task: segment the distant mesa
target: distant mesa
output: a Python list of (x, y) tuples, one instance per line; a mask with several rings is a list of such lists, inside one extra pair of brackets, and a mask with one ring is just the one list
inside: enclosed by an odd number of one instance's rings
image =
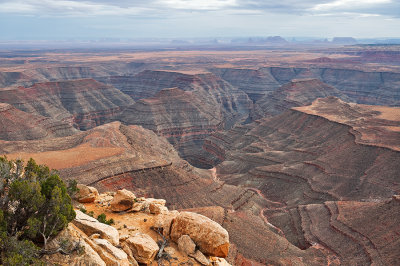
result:
[(356, 44), (357, 42), (357, 40), (352, 37), (335, 37), (332, 39), (332, 43), (337, 44)]
[(269, 43), (283, 44), (288, 43), (288, 41), (280, 36), (270, 36), (266, 38), (266, 42)]
[(277, 45), (286, 44), (289, 42), (280, 36), (270, 36), (268, 37), (259, 37), (239, 38), (233, 39), (232, 38), (231, 43), (238, 43), (257, 44), (275, 44)]
[(174, 39), (176, 40), (172, 40), (171, 43), (172, 44), (184, 45), (185, 44), (190, 44), (190, 42), (185, 40), (184, 40)]

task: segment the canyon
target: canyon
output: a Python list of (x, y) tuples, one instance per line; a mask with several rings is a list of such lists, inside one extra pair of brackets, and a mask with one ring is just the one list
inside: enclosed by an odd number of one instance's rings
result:
[[(12, 159), (34, 160), (57, 170), (64, 180), (76, 180), (82, 184), (95, 187), (100, 193), (128, 189), (140, 197), (166, 199), (169, 210), (186, 210), (208, 216), (228, 231), (231, 244), (228, 262), (234, 265), (288, 265), (394, 265), (400, 263), (398, 236), (400, 208), (400, 69), (382, 49), (367, 61), (369, 54), (356, 46), (351, 53), (345, 48), (288, 51), (270, 50), (216, 51), (121, 51), (31, 52), (3, 58), (0, 65), (0, 154)], [(380, 61), (375, 58), (384, 54)]]

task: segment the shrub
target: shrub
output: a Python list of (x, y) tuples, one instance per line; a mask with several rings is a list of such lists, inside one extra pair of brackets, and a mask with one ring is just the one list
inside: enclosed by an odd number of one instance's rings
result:
[(97, 220), (102, 223), (109, 225), (110, 225), (114, 224), (114, 220), (112, 218), (108, 220), (107, 219), (105, 214), (103, 213), (99, 215), (98, 214)]
[(66, 227), (69, 222), (75, 218), (75, 213), (66, 186), (59, 176), (57, 172), (49, 170), (47, 166), (41, 165), (37, 165), (33, 159), (30, 159), (24, 168), (22, 160), (9, 161), (4, 157), (0, 157), (0, 227), (1, 243), (0, 248), (2, 264), (16, 264), (21, 265), (30, 264), (26, 261), (33, 261), (38, 252), (30, 240), (42, 240), (46, 249), (49, 238), (55, 235), (61, 230)]

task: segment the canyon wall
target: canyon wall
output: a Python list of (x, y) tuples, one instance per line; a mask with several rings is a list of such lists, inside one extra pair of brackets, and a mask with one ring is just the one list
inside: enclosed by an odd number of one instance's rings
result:
[[(294, 245), (307, 251), (312, 247), (323, 247), (332, 252), (332, 260), (345, 264), (391, 264), (397, 262), (398, 254), (397, 244), (385, 245), (383, 239), (395, 239), (398, 216), (394, 210), (399, 208), (398, 194), (400, 187), (399, 170), (400, 153), (397, 149), (400, 145), (398, 128), (400, 119), (398, 108), (394, 108), (349, 104), (332, 97), (316, 100), (311, 106), (299, 107), (272, 118), (259, 120), (254, 123), (243, 126), (238, 126), (227, 132), (214, 134), (205, 141), (204, 149), (212, 153), (215, 163), (219, 163), (216, 168), (218, 178), (226, 184), (244, 187), (249, 191), (261, 195), (269, 202), (261, 212), (270, 223), (276, 226), (278, 233), (282, 235)], [(369, 128), (378, 126), (387, 127), (386, 131), (380, 130), (380, 134), (372, 134)], [(393, 134), (397, 134), (397, 142), (393, 138)], [(241, 208), (240, 203), (232, 206)], [(243, 198), (250, 197), (243, 194)]]
[(65, 122), (64, 122), (50, 118), (24, 112), (6, 103), (0, 103), (0, 140), (24, 140), (48, 138), (60, 137), (72, 135), (78, 132), (73, 126)]
[(317, 79), (302, 79), (298, 80), (293, 80), (290, 82), (283, 85), (271, 93), (260, 98), (255, 104), (250, 117), (254, 120), (266, 117), (277, 115), (293, 107), (307, 105), (314, 101), (315, 99), (330, 96), (336, 96), (345, 101), (349, 101), (349, 98), (339, 90)]
[(201, 153), (204, 139), (214, 132), (230, 128), (237, 122), (244, 121), (248, 116), (252, 105), (251, 101), (244, 92), (234, 88), (226, 82), (209, 73), (192, 75), (182, 73), (163, 71), (145, 71), (129, 79), (122, 77), (123, 84), (129, 81), (128, 86), (115, 84), (122, 91), (137, 101), (122, 112), (119, 119), (126, 124), (136, 124), (152, 130), (161, 136), (165, 136), (177, 149), (182, 157), (197, 167), (209, 168), (210, 165), (203, 163)]
[[(241, 88), (246, 92), (259, 91), (260, 96), (262, 91), (267, 94), (284, 84), (290, 82), (294, 79), (315, 78), (338, 89), (352, 101), (357, 103), (379, 105), (396, 106), (400, 106), (400, 73), (394, 72), (370, 71), (372, 72), (351, 69), (331, 68), (323, 68), (314, 66), (308, 67), (265, 67), (257, 70), (251, 69), (243, 69), (239, 71), (235, 69), (227, 68), (216, 69), (211, 71), (230, 82), (236, 87)], [(249, 73), (261, 73), (262, 78), (253, 79), (249, 78)]]
[(92, 79), (75, 80), (55, 82), (37, 83), (30, 87), (26, 87), (9, 88), (0, 90), (0, 102), (4, 102), (12, 105), (16, 108), (28, 113), (50, 117), (54, 119), (72, 124), (78, 128), (85, 130), (104, 123), (111, 120), (120, 113), (123, 108), (134, 103), (132, 99), (118, 90), (111, 86), (103, 84)]
[(143, 69), (146, 64), (141, 62), (132, 62), (128, 63), (116, 62), (102, 63), (101, 61), (94, 64), (82, 63), (72, 63), (60, 65), (60, 63), (54, 61), (44, 65), (39, 64), (35, 67), (28, 65), (25, 67), (17, 67), (14, 69), (0, 71), (0, 88), (21, 86), (28, 87), (40, 82), (60, 81), (93, 78), (101, 80), (113, 75), (130, 74), (136, 73)]

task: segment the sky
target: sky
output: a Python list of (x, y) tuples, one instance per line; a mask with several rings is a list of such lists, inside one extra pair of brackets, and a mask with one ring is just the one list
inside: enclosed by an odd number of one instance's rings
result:
[(365, 38), (400, 37), (400, 0), (238, 0), (86, 0), (0, 0), (0, 40), (61, 40), (115, 38), (131, 39), (150, 38), (191, 38), (214, 37), (279, 36), (289, 37), (302, 36), (324, 38), (351, 36), (357, 38)]

